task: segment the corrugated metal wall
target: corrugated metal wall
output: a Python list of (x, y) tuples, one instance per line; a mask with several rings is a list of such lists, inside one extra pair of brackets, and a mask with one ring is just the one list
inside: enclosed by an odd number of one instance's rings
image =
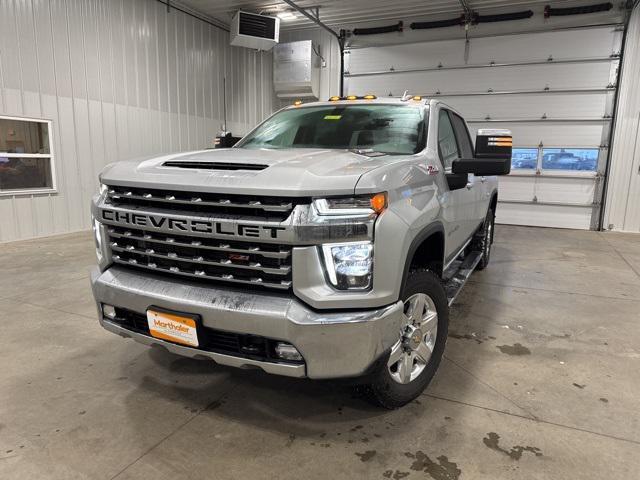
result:
[(1, 0), (0, 5), (0, 115), (22, 116), (52, 120), (58, 194), (0, 196), (0, 242), (74, 231), (89, 228), (89, 202), (97, 187), (97, 175), (104, 165), (122, 159), (211, 146), (213, 137), (220, 127), (222, 114), (222, 78), (227, 76), (228, 124), (235, 133), (244, 133), (273, 110), (272, 55), (229, 46), (228, 32), (175, 10), (168, 13), (165, 5), (153, 0)]
[(605, 209), (604, 227), (619, 231), (640, 232), (640, 6), (636, 6), (630, 20), (623, 60), (621, 87), (619, 94), (617, 118), (614, 133), (614, 140), (611, 157), (611, 164)]

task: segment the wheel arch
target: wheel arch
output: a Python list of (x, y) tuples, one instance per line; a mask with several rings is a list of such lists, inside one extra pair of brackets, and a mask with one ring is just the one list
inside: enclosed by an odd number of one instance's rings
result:
[(413, 239), (409, 247), (406, 257), (400, 293), (404, 290), (409, 273), (412, 268), (420, 267), (427, 268), (433, 271), (437, 276), (441, 277), (443, 272), (445, 251), (445, 233), (444, 226), (439, 222), (434, 222), (422, 229)]
[(491, 199), (489, 204), (489, 208), (491, 208), (495, 216), (497, 206), (498, 198), (498, 193), (497, 189), (493, 191), (491, 195)]

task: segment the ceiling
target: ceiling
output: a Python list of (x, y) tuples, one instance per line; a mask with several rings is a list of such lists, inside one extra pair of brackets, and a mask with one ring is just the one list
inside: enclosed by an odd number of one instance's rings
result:
[[(463, 12), (462, 1), (471, 8), (482, 13), (487, 10), (548, 4), (550, 0), (383, 0), (293, 0), (301, 7), (310, 9), (313, 13), (318, 6), (320, 18), (326, 24), (336, 26), (379, 20), (397, 20), (404, 17), (425, 17), (442, 14), (459, 14)], [(292, 10), (285, 2), (276, 0), (178, 0), (177, 2), (195, 11), (228, 25), (234, 12), (238, 10), (269, 14)], [(310, 26), (312, 22), (295, 11), (296, 19), (282, 21), (281, 28), (297, 28)], [(555, 0), (554, 6), (563, 1)]]

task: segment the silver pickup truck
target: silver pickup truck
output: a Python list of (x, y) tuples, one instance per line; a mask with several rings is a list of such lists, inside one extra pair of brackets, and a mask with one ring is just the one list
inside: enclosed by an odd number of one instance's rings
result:
[(101, 189), (91, 202), (98, 263), (90, 278), (103, 328), (147, 345), (160, 345), (177, 354), (211, 359), (220, 364), (259, 369), (274, 374), (315, 379), (357, 377), (371, 401), (388, 408), (400, 407), (418, 396), (432, 379), (441, 359), (447, 338), (449, 305), (474, 269), (488, 266), (498, 194), (496, 175), (509, 173), (512, 141), (510, 131), (480, 130), (474, 146), (464, 118), (440, 101), (415, 97), (379, 99), (371, 95), (292, 105), (273, 114), (232, 148), (200, 151), (111, 164), (100, 174)]

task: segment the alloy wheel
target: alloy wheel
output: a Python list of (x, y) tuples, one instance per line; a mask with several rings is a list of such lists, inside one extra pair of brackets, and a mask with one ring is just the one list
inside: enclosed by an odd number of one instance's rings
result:
[(401, 337), (396, 344), (392, 347), (391, 352), (387, 365), (390, 374), (393, 380), (401, 384), (407, 384), (414, 380), (422, 373), (429, 362), (435, 346), (437, 334), (438, 317), (434, 301), (427, 294), (418, 293), (409, 297), (404, 304), (404, 314), (407, 322), (403, 329)]

